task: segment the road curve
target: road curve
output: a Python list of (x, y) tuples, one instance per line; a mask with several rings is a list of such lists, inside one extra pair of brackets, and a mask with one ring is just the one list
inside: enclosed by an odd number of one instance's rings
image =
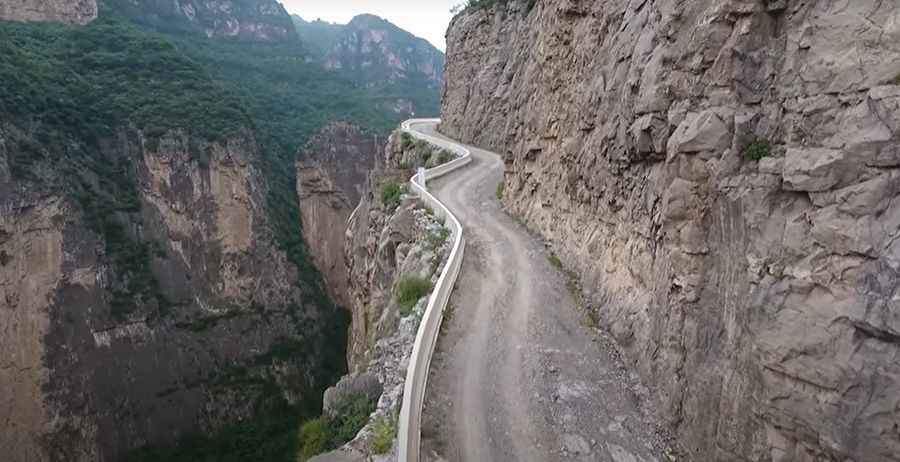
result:
[[(566, 276), (551, 264), (542, 243), (504, 213), (494, 193), (504, 171), (503, 161), (496, 154), (471, 147), (473, 161), (464, 174), (452, 175), (429, 183), (429, 189), (456, 215), (466, 229), (467, 248), (459, 280), (450, 302), (428, 378), (422, 432), (422, 460), (478, 461), (541, 461), (564, 460), (638, 462), (661, 461), (662, 442), (648, 413), (635, 375), (627, 372), (611, 344), (592, 327), (567, 288)], [(436, 132), (433, 123), (412, 125), (412, 129), (438, 138), (449, 145), (456, 143)]]

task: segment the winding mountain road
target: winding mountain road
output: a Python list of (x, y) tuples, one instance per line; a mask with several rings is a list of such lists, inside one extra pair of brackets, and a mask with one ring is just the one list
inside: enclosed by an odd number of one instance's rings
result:
[[(646, 393), (622, 365), (613, 347), (591, 324), (568, 289), (566, 276), (550, 263), (544, 244), (504, 213), (494, 193), (504, 171), (502, 159), (494, 153), (470, 147), (474, 161), (464, 172), (429, 182), (429, 189), (454, 212), (466, 229), (467, 248), (461, 272), (449, 306), (429, 374), (422, 425), (422, 460), (476, 461), (537, 461), (570, 460), (632, 462), (664, 461), (662, 440), (644, 408)], [(456, 143), (436, 132), (434, 123), (413, 124), (412, 129), (438, 138), (448, 146)]]

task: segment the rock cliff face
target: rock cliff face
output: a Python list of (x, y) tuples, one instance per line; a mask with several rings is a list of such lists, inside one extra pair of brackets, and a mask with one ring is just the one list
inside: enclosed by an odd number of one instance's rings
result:
[(381, 151), (379, 136), (364, 132), (360, 128), (344, 123), (334, 123), (326, 127), (305, 146), (297, 164), (297, 192), (299, 201), (303, 235), (317, 268), (322, 272), (332, 298), (344, 307), (349, 308), (348, 288), (348, 272), (344, 252), (345, 231), (348, 219), (361, 198), (364, 191), (368, 175)]
[(86, 24), (97, 18), (98, 9), (96, 0), (24, 0), (22, 1), (12, 1), (0, 3), (0, 20), (9, 21), (48, 21), (75, 24)]
[[(324, 320), (333, 313), (311, 303), (299, 281), (297, 270), (275, 244), (265, 205), (267, 185), (253, 161), (259, 154), (251, 133), (236, 134), (229, 141), (203, 146), (206, 156), (198, 160), (196, 142), (180, 132), (170, 132), (153, 144), (138, 133), (127, 133), (104, 144), (107, 151), (127, 160), (135, 179), (140, 206), (138, 211), (118, 211), (115, 217), (137, 250), (131, 257), (149, 259), (149, 273), (141, 275), (153, 290), (121, 300), (117, 295), (133, 289), (138, 273), (114, 256), (125, 251), (111, 233), (99, 236), (83, 203), (54, 186), (51, 172), (40, 184), (0, 175), (0, 348), (6, 353), (0, 363), (0, 388), (10, 391), (0, 398), (0, 443), (7, 461), (115, 461), (138, 445), (170, 443), (189, 432), (214, 430), (270, 406), (316, 399), (311, 390), (336, 359), (323, 350)], [(16, 132), (5, 130), (0, 137), (0, 160), (24, 147)]]
[(598, 319), (613, 335), (647, 384), (652, 384), (663, 414), (687, 451), (697, 460), (800, 461), (900, 461), (900, 306), (896, 303), (900, 278), (900, 182), (900, 5), (876, 0), (791, 2), (772, 0), (541, 0), (530, 9), (524, 2), (508, 1), (492, 9), (469, 9), (455, 18), (449, 31), (441, 129), (447, 134), (501, 152), (507, 162), (504, 205), (552, 242), (564, 261), (580, 273)]
[(281, 4), (275, 0), (214, 0), (210, 1), (190, 0), (108, 0), (109, 4), (118, 12), (139, 23), (151, 25), (165, 31), (179, 30), (201, 33), (210, 38), (228, 39), (257, 42), (281, 42), (296, 39), (296, 33), (289, 15)]

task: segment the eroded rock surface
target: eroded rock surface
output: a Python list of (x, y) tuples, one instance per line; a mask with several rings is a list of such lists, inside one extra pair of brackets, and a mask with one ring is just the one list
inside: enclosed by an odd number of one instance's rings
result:
[[(255, 163), (260, 155), (251, 133), (239, 133), (226, 142), (201, 145), (177, 130), (152, 143), (139, 133), (129, 132), (102, 144), (110, 159), (123, 159), (140, 205), (104, 217), (106, 229), (118, 230), (111, 223), (121, 223), (124, 236), (108, 230), (104, 241), (79, 198), (55, 187), (53, 169), (36, 166), (34, 175), (48, 175), (40, 184), (14, 177), (0, 177), (0, 347), (4, 352), (0, 367), (0, 444), (6, 461), (117, 461), (137, 446), (170, 444), (188, 433), (209, 432), (254, 414), (262, 406), (301, 402), (321, 383), (323, 371), (334, 367), (323, 347), (323, 327), (331, 313), (307, 300), (296, 269), (275, 243), (266, 206), (267, 184)], [(21, 154), (23, 135), (8, 126), (0, 127), (0, 153)], [(136, 291), (136, 283), (149, 281), (146, 290)], [(136, 267), (145, 260), (147, 272)], [(96, 175), (96, 181), (113, 181)]]
[(327, 126), (305, 146), (296, 165), (297, 173), (297, 190), (303, 235), (317, 268), (323, 273), (329, 293), (339, 304), (349, 309), (348, 267), (345, 260), (344, 245), (347, 222), (352, 212), (359, 203), (366, 186), (368, 175), (382, 149), (383, 138), (367, 133), (357, 127), (344, 123), (335, 123)]
[(596, 314), (656, 396), (661, 411), (687, 452), (699, 460), (798, 461), (900, 461), (900, 307), (896, 306), (900, 228), (897, 178), (900, 164), (900, 5), (884, 1), (619, 0), (545, 0), (528, 9), (525, 2), (508, 1), (492, 9), (471, 9), (456, 17), (449, 31), (441, 129), (448, 135), (506, 155), (504, 204), (550, 241), (566, 265), (579, 273)]
[(96, 0), (15, 0), (0, 3), (0, 20), (11, 21), (48, 21), (85, 25), (97, 18), (98, 8)]

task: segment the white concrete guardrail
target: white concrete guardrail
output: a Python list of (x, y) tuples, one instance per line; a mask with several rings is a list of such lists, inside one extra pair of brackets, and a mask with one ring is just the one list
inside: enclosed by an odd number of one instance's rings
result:
[(418, 174), (410, 178), (410, 188), (417, 193), (424, 203), (433, 210), (435, 215), (443, 219), (446, 226), (450, 229), (453, 245), (447, 262), (428, 300), (427, 306), (418, 330), (411, 354), (404, 386), (404, 393), (399, 417), (398, 440), (398, 462), (418, 462), (421, 432), (421, 417), (429, 368), (446, 306), (460, 271), (465, 247), (465, 241), (462, 225), (444, 204), (427, 191), (426, 181), (447, 174), (466, 165), (471, 162), (471, 153), (463, 147), (411, 130), (413, 124), (439, 122), (439, 119), (410, 119), (401, 124), (402, 131), (438, 147), (455, 152), (459, 157), (449, 162), (424, 171), (424, 179)]

